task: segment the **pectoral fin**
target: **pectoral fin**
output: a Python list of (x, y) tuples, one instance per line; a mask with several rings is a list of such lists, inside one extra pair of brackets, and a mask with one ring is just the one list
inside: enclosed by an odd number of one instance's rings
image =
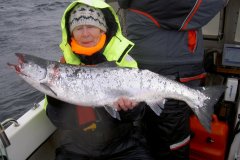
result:
[(163, 99), (160, 99), (160, 100), (156, 102), (155, 98), (154, 100), (151, 101), (151, 100), (146, 101), (147, 105), (155, 112), (155, 115), (156, 113), (159, 117), (161, 113), (164, 108), (165, 102), (167, 100)]
[(114, 109), (113, 107), (108, 106), (104, 106), (105, 110), (114, 118), (115, 118), (119, 120), (121, 120), (119, 113), (115, 110)]
[(56, 92), (55, 92), (45, 83), (40, 83), (41, 86), (45, 89), (51, 92), (56, 96), (57, 96)]

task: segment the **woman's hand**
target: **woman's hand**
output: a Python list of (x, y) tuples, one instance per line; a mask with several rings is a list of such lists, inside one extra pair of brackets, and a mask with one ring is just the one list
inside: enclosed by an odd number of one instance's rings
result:
[(134, 101), (129, 99), (126, 97), (122, 97), (120, 98), (114, 103), (114, 107), (115, 107), (117, 111), (123, 110), (125, 111), (130, 110), (137, 106), (138, 103)]

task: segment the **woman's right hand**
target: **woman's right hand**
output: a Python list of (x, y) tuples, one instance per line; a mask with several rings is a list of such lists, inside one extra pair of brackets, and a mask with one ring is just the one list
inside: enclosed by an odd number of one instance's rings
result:
[(128, 99), (130, 98), (124, 97), (119, 98), (115, 103), (114, 101), (114, 107), (115, 107), (117, 111), (123, 110), (124, 111), (132, 110), (133, 108), (137, 106), (138, 103), (135, 101)]

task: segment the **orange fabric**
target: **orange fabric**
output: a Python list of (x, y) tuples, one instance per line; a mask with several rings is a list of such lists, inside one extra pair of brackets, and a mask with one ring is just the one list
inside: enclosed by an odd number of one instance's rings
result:
[(95, 112), (92, 107), (87, 107), (77, 106), (77, 112), (78, 122), (80, 126), (91, 122), (95, 122), (96, 120), (96, 116)]
[(102, 34), (102, 35), (99, 42), (96, 46), (92, 47), (84, 47), (79, 45), (73, 37), (71, 40), (71, 45), (72, 51), (78, 54), (90, 56), (94, 54), (103, 48), (104, 45), (106, 40), (106, 34)]
[(192, 30), (191, 30), (189, 31), (188, 32), (188, 48), (191, 53), (194, 53), (197, 45), (197, 35), (196, 31)]
[(185, 83), (193, 80), (202, 79), (206, 77), (206, 73), (203, 73), (195, 76), (183, 78), (182, 79), (181, 77), (179, 81), (183, 83)]

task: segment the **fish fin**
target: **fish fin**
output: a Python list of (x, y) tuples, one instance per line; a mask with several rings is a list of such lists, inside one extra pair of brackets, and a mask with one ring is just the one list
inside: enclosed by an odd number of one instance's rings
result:
[(148, 100), (146, 101), (147, 105), (154, 111), (155, 115), (156, 113), (159, 117), (161, 113), (164, 108), (165, 102), (167, 100), (164, 99), (162, 99), (156, 102), (156, 100), (152, 101), (154, 100)]
[(114, 109), (113, 107), (108, 106), (104, 106), (105, 110), (114, 118), (115, 118), (119, 120), (121, 120), (119, 113), (115, 110)]
[(198, 118), (203, 127), (209, 132), (211, 132), (211, 127), (212, 115), (214, 112), (214, 108), (215, 104), (219, 101), (219, 99), (225, 90), (226, 88), (226, 86), (219, 85), (221, 86), (213, 86), (203, 87), (199, 90), (203, 93), (208, 97), (204, 102), (204, 104), (202, 107), (196, 106), (192, 108), (193, 111)]
[(52, 90), (46, 83), (40, 83), (41, 86), (47, 90), (51, 91), (56, 97), (57, 95), (57, 93)]

